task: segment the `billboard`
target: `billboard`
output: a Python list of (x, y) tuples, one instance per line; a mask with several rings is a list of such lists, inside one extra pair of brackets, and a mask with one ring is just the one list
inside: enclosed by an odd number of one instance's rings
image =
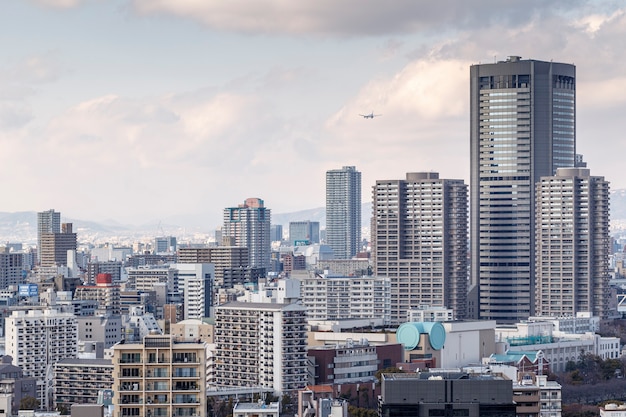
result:
[(18, 296), (23, 297), (37, 297), (39, 293), (37, 284), (20, 284), (18, 287)]

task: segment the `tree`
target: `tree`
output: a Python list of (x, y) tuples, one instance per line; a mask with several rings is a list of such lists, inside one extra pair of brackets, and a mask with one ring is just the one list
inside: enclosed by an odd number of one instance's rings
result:
[(40, 402), (39, 400), (34, 397), (30, 396), (25, 396), (20, 400), (20, 404), (19, 409), (22, 410), (35, 410), (39, 408)]
[(395, 367), (390, 367), (388, 368), (387, 368), (377, 371), (375, 375), (376, 378), (380, 383), (381, 379), (381, 375), (384, 373), (405, 373), (405, 371), (399, 368)]

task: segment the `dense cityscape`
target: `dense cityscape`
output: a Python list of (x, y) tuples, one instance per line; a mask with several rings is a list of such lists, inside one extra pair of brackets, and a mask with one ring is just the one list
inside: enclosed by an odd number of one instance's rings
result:
[[(470, 66), (470, 184), (435, 171), (408, 172), (404, 178), (380, 179), (365, 185), (357, 166), (348, 165), (326, 171), (325, 223), (304, 218), (283, 225), (272, 222), (272, 211), (259, 196), (244, 196), (223, 209), (223, 223), (213, 236), (192, 242), (156, 229), (153, 237), (128, 244), (87, 242), (56, 208), (37, 212), (37, 244), (7, 240), (0, 254), (1, 333), (4, 351), (0, 368), (0, 416), (37, 415), (108, 416), (322, 417), (375, 416), (480, 416), (561, 417), (569, 403), (592, 404), (603, 417), (623, 415), (624, 332), (620, 330), (626, 284), (621, 240), (610, 235), (610, 181), (602, 175), (602, 167), (587, 167), (583, 155), (576, 154), (576, 66), (509, 55), (504, 61)], [(612, 389), (575, 391), (570, 387), (611, 382)], [(371, 223), (365, 226), (361, 206), (371, 194)]]

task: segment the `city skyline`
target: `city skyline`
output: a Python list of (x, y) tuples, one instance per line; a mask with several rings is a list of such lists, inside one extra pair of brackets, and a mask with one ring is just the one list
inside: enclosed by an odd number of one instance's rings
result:
[[(2, 176), (14, 179), (5, 183), (6, 199), (1, 211), (42, 211), (54, 206), (68, 217), (133, 223), (179, 215), (204, 215), (218, 219), (206, 227), (218, 227), (220, 209), (250, 195), (262, 197), (276, 213), (319, 207), (324, 200), (324, 172), (337, 166), (356, 165), (363, 174), (364, 193), (380, 178), (400, 178), (405, 172), (438, 171), (443, 177), (469, 180), (468, 68), (473, 64), (491, 62), (513, 55), (549, 61), (574, 63), (578, 69), (577, 152), (616, 189), (626, 188), (626, 180), (618, 174), (623, 145), (617, 136), (625, 103), (619, 92), (626, 83), (626, 54), (619, 44), (625, 31), (626, 9), (610, 2), (512, 2), (502, 5), (488, 2), (420, 4), (402, 2), (393, 4), (319, 2), (288, 7), (277, 1), (263, 1), (253, 8), (235, 3), (220, 5), (191, 2), (36, 0), (3, 4), (3, 47), (0, 56), (0, 141), (3, 145)], [(185, 205), (168, 195), (170, 189), (185, 195)], [(372, 112), (383, 115), (370, 120), (357, 115)]]

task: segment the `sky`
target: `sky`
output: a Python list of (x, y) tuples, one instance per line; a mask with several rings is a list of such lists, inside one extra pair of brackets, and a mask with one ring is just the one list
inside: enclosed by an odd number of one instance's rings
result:
[[(626, 188), (626, 176), (621, 173), (626, 151), (626, 46), (626, 2), (605, 0), (437, 0), (341, 0), (294, 1), (290, 0), (5, 0), (0, 3), (0, 171), (2, 194), (0, 212), (41, 211), (53, 208), (70, 218), (135, 224), (195, 217), (213, 228), (220, 225), (223, 208), (240, 205), (248, 197), (260, 197), (275, 214), (325, 206), (325, 171), (353, 165), (362, 173), (363, 201), (369, 201), (375, 180), (404, 178), (407, 172), (436, 171), (443, 178), (469, 179), (469, 66), (503, 60), (510, 55), (577, 65), (577, 153), (583, 154), (593, 175), (605, 176), (613, 189)], [(358, 115), (372, 112), (383, 115), (369, 120)]]

